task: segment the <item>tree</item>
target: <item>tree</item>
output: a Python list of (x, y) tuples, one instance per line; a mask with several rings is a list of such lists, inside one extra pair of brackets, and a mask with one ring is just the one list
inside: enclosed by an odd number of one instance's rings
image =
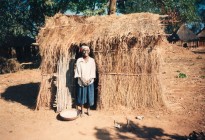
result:
[[(31, 53), (30, 44), (35, 41), (34, 40), (34, 39), (37, 34), (40, 27), (44, 24), (46, 16), (52, 16), (56, 13), (55, 9), (56, 5), (52, 0), (4, 0), (0, 1), (0, 23), (1, 21), (0, 28), (0, 49), (4, 50), (4, 57), (10, 58), (12, 57), (11, 53), (12, 51), (16, 52), (16, 56), (19, 61), (26, 61), (30, 59), (31, 59)], [(25, 40), (21, 41), (19, 41), (23, 39)]]
[(43, 25), (45, 20), (45, 16), (51, 16), (55, 14), (57, 12), (52, 9), (53, 5), (53, 3), (49, 0), (4, 0), (0, 1), (0, 14), (1, 12), (0, 19), (1, 24), (0, 27), (0, 43), (1, 41), (0, 47), (4, 44), (9, 41), (10, 37), (20, 36), (24, 36), (27, 35), (33, 37), (37, 35), (39, 28), (39, 27)]
[(196, 8), (197, 0), (156, 0), (119, 0), (118, 4), (119, 12), (124, 13), (146, 12), (149, 12), (161, 14), (170, 14), (173, 12), (175, 12), (176, 13), (178, 17), (176, 18), (180, 19), (180, 22), (184, 22), (197, 21), (199, 20), (199, 15), (197, 15), (197, 10)]
[(69, 10), (77, 14), (82, 13), (89, 15), (101, 15), (106, 12), (105, 11), (106, 0), (52, 0), (1, 0), (0, 3), (0, 23), (1, 21), (0, 28), (0, 47), (7, 42), (9, 42), (10, 38), (10, 37), (27, 35), (33, 37), (33, 38), (37, 35), (39, 28), (43, 26), (46, 18), (48, 15), (49, 17), (59, 12), (64, 13), (68, 10)]
[(108, 15), (111, 15), (116, 13), (116, 0), (109, 0), (109, 4)]
[(97, 15), (101, 15), (106, 14), (107, 4), (107, 0), (70, 0), (70, 7), (68, 7), (68, 11), (69, 10), (77, 14), (81, 14), (89, 16)]
[(205, 1), (203, 0), (196, 0), (196, 3), (197, 11), (200, 16), (203, 23), (205, 24)]
[(159, 6), (161, 5), (157, 5), (154, 1), (155, 0), (142, 0), (144, 1), (140, 0), (118, 0), (117, 3), (117, 11), (120, 13), (126, 14), (140, 12), (145, 12), (160, 13), (160, 11)]
[(173, 31), (177, 30), (181, 24), (186, 23), (195, 23), (195, 25), (201, 25), (198, 23), (204, 22), (205, 17), (203, 13), (205, 13), (205, 8), (199, 12), (199, 7), (204, 7), (200, 5), (205, 5), (205, 4), (204, 0), (142, 0), (144, 1), (138, 0), (118, 0), (118, 12), (128, 14), (128, 13), (145, 12), (150, 12), (165, 15), (169, 15), (169, 21), (166, 30), (167, 33), (173, 33)]

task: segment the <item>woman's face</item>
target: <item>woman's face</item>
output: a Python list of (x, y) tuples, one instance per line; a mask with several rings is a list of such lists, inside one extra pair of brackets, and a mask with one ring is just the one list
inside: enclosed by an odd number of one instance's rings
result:
[(90, 50), (88, 49), (83, 49), (82, 53), (84, 57), (85, 55), (85, 57), (89, 56)]

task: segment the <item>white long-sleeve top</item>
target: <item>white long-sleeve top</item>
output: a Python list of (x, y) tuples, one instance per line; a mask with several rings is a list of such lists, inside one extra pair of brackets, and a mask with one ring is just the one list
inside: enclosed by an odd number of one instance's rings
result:
[(76, 78), (78, 78), (78, 84), (81, 86), (83, 86), (83, 85), (80, 79), (79, 78), (82, 78), (86, 80), (86, 81), (90, 79), (92, 79), (90, 83), (91, 85), (94, 81), (94, 78), (96, 78), (96, 66), (95, 62), (93, 58), (89, 57), (87, 63), (83, 58), (79, 58), (76, 63), (75, 75), (73, 76)]

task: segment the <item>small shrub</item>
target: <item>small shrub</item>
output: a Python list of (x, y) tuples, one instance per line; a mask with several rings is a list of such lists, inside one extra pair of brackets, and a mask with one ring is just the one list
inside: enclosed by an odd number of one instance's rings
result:
[(178, 78), (186, 78), (187, 77), (186, 74), (182, 73), (179, 73)]
[(200, 77), (203, 79), (205, 79), (205, 75), (204, 75)]

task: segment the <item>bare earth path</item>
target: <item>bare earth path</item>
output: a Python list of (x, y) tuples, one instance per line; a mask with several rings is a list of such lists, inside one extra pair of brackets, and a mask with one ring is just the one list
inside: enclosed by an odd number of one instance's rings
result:
[[(86, 116), (73, 121), (60, 121), (56, 113), (52, 110), (42, 109), (38, 111), (33, 110), (41, 78), (40, 71), (39, 69), (21, 71), (16, 73), (0, 75), (0, 113), (0, 140), (34, 140), (81, 139), (85, 140), (100, 139), (146, 139), (150, 140), (155, 139), (185, 139), (187, 135), (193, 131), (205, 131), (205, 66), (205, 47), (195, 49), (196, 54), (191, 51), (168, 44), (164, 44), (164, 48), (157, 48), (161, 55), (161, 72), (159, 76), (161, 81), (164, 99), (167, 109), (151, 109), (127, 110), (122, 108), (122, 112), (109, 110), (110, 111), (100, 111), (92, 110), (92, 116)], [(177, 78), (180, 72), (186, 74), (186, 78)], [(121, 124), (121, 128), (114, 127), (114, 120)], [(139, 115), (143, 115), (145, 119), (139, 120), (135, 118)], [(126, 126), (127, 121), (126, 118), (130, 119), (130, 125)]]

